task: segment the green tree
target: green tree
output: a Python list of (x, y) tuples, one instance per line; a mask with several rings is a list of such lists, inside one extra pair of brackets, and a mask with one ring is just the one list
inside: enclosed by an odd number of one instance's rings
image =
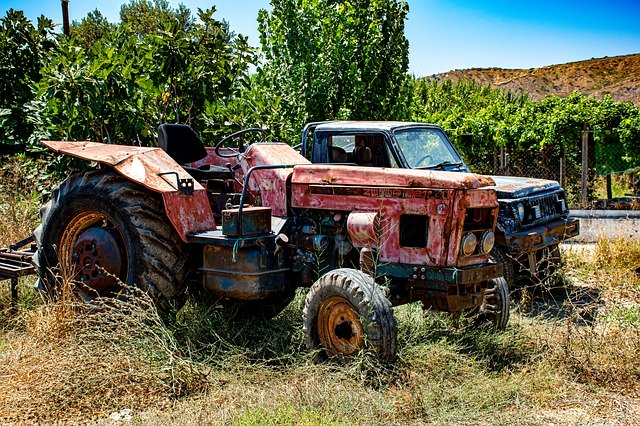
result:
[(54, 47), (56, 42), (53, 32), (54, 28), (52, 21), (42, 16), (38, 18), (36, 27), (25, 17), (22, 11), (17, 11), (10, 9), (0, 21), (0, 143), (24, 142), (32, 131), (33, 127), (26, 119), (24, 104), (30, 101), (34, 98), (33, 84), (40, 80), (42, 64)]
[(330, 119), (388, 119), (401, 118), (408, 107), (408, 42), (404, 34), (404, 25), (409, 6), (402, 0), (272, 0), (272, 11), (261, 10), (258, 17), (264, 64), (259, 70), (260, 82), (264, 90), (280, 98), (278, 115), (289, 124), (290, 130), (279, 136), (294, 141), (305, 122)]
[(161, 28), (147, 34), (140, 34), (126, 23), (120, 23), (112, 32), (107, 32), (89, 48), (82, 47), (73, 39), (62, 39), (58, 48), (51, 54), (47, 64), (42, 70), (42, 77), (36, 85), (38, 92), (36, 99), (29, 105), (30, 117), (36, 128), (32, 138), (34, 145), (40, 138), (50, 138), (72, 140), (92, 140), (124, 144), (155, 145), (157, 125), (164, 122), (177, 122), (189, 124), (201, 133), (209, 129), (209, 123), (218, 122), (218, 130), (225, 132), (225, 127), (218, 118), (206, 115), (217, 110), (210, 105), (224, 104), (247, 84), (249, 66), (254, 62), (255, 52), (248, 46), (246, 38), (230, 32), (227, 24), (214, 18), (215, 8), (199, 12), (199, 21), (186, 27), (178, 20), (168, 16), (162, 23)]
[(97, 8), (95, 10), (88, 13), (88, 15), (79, 22), (73, 21), (70, 29), (71, 31), (71, 36), (77, 40), (80, 45), (87, 49), (91, 48), (94, 44), (108, 35), (115, 30), (115, 25), (108, 22), (108, 21)]
[(177, 9), (171, 8), (168, 1), (164, 0), (130, 0), (130, 2), (121, 6), (120, 17), (122, 24), (126, 25), (133, 31), (141, 35), (153, 33), (163, 29), (167, 23), (171, 23), (179, 27), (184, 30), (188, 30), (193, 23), (193, 19), (190, 11), (185, 5), (180, 4)]

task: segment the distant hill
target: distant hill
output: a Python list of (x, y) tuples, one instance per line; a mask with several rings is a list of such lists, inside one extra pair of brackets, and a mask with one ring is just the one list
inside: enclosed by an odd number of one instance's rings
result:
[(548, 95), (566, 96), (572, 92), (577, 91), (593, 96), (599, 99), (609, 92), (615, 101), (631, 101), (640, 106), (640, 54), (633, 54), (624, 56), (608, 57), (528, 69), (477, 68), (451, 71), (426, 78), (430, 80), (443, 81), (473, 80), (484, 86), (488, 85), (517, 93), (528, 92), (530, 99), (539, 100)]

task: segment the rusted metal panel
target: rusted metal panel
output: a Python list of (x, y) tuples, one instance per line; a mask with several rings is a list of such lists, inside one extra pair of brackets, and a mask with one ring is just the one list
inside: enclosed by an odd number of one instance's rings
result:
[[(265, 170), (256, 170), (249, 181), (249, 189), (253, 194), (258, 204), (272, 208), (272, 215), (283, 217), (287, 215), (287, 183), (293, 169), (269, 169)], [(241, 163), (243, 174), (254, 166), (283, 164), (287, 165), (310, 164), (309, 161), (288, 145), (281, 143), (256, 143), (251, 145), (244, 154)]]
[[(308, 166), (295, 166), (292, 180), (292, 207), (316, 209), (352, 211), (357, 205), (357, 210), (376, 214), (380, 216), (379, 240), (379, 261), (433, 266), (440, 265), (470, 265), (488, 262), (488, 255), (476, 256), (464, 259), (458, 259), (459, 246), (466, 209), (472, 207), (483, 207), (495, 209), (493, 227), (497, 216), (497, 199), (494, 189), (461, 190), (471, 183), (478, 186), (492, 182), (481, 179), (461, 180), (455, 178), (464, 174), (436, 171), (402, 170), (387, 173), (388, 169), (372, 169), (364, 167), (344, 167), (331, 165), (330, 167)], [(404, 247), (400, 246), (399, 231), (400, 217), (404, 214), (428, 216), (428, 231), (426, 247)], [(422, 187), (417, 185), (441, 185), (441, 187)], [(391, 184), (409, 184), (413, 186), (391, 186)], [(331, 171), (335, 167), (337, 172)]]
[[(42, 144), (56, 152), (62, 153), (89, 161), (93, 161), (110, 166), (127, 178), (143, 186), (156, 192), (172, 192), (178, 190), (176, 177), (183, 179), (191, 176), (165, 152), (159, 148), (152, 148), (106, 144), (94, 142), (65, 142), (43, 141)], [(176, 173), (174, 179), (167, 175), (160, 176), (159, 173)], [(197, 183), (193, 186), (195, 190), (204, 190), (202, 186)]]
[(456, 225), (450, 227), (451, 243), (448, 247), (447, 254), (448, 263), (462, 266), (488, 262), (489, 254), (469, 257), (460, 257), (459, 252), (460, 248), (459, 243), (462, 237), (465, 213), (468, 208), (493, 208), (493, 222), (490, 230), (495, 230), (498, 210), (498, 203), (495, 191), (492, 189), (484, 189), (480, 190), (457, 191), (452, 210), (452, 223)]
[(365, 247), (374, 248), (378, 247), (380, 236), (379, 215), (375, 212), (351, 212), (347, 219), (347, 229), (352, 242), (354, 246), (360, 248)]
[(267, 207), (248, 207), (243, 209), (242, 214), (242, 219), (241, 223), (242, 229), (239, 229), (238, 219), (239, 209), (234, 209), (222, 210), (222, 234), (228, 236), (250, 236), (262, 234), (267, 234), (271, 232), (271, 208)]
[(186, 236), (191, 233), (215, 229), (215, 222), (205, 189), (197, 182), (193, 182), (193, 195), (184, 195), (179, 192), (179, 179), (191, 179), (190, 175), (165, 152), (159, 148), (151, 148), (105, 144), (94, 142), (85, 142), (43, 141), (42, 144), (54, 151), (90, 161), (93, 161), (113, 167), (116, 171), (125, 177), (155, 192), (161, 193), (168, 218), (182, 239), (186, 242)]
[[(396, 188), (387, 188), (387, 191), (378, 191), (368, 192), (366, 188), (353, 192), (353, 188), (339, 185), (310, 185), (293, 183), (292, 188), (292, 207), (344, 211), (352, 211), (357, 205), (357, 210), (376, 214), (380, 217), (379, 240), (379, 262), (419, 263), (429, 265), (443, 265), (446, 261), (446, 249), (449, 239), (448, 225), (449, 209), (442, 209), (439, 205), (451, 206), (453, 200), (454, 190), (444, 190), (422, 191), (418, 189)], [(426, 247), (400, 247), (399, 222), (401, 214), (428, 215), (429, 227)], [(352, 168), (352, 172), (356, 173), (364, 168)]]
[(368, 185), (374, 187), (428, 188), (453, 189), (474, 189), (492, 185), (494, 181), (489, 177), (470, 173), (465, 173), (427, 170), (405, 169), (364, 167), (318, 164), (297, 166), (293, 171), (292, 183), (305, 184), (362, 185)]
[(221, 237), (221, 245), (207, 245), (204, 250), (204, 262), (202, 270), (205, 276), (204, 283), (207, 290), (219, 296), (243, 300), (259, 300), (283, 292), (285, 288), (285, 284), (290, 270), (282, 266), (275, 255), (275, 236), (266, 237), (235, 239)]
[(410, 292), (410, 301), (421, 301), (425, 309), (433, 309), (446, 312), (459, 312), (468, 309), (478, 308), (481, 304), (484, 297), (485, 288), (480, 285), (477, 284), (473, 285), (451, 285), (444, 291), (436, 291), (428, 288), (416, 287), (411, 287)]
[(216, 229), (216, 225), (212, 211), (205, 190), (198, 190), (192, 195), (183, 195), (178, 192), (163, 192), (162, 196), (167, 216), (183, 241), (187, 243), (187, 235)]
[(94, 161), (113, 166), (133, 155), (155, 150), (160, 148), (142, 147), (116, 145), (87, 141), (76, 142), (66, 141), (52, 141), (44, 140), (40, 143), (55, 152), (61, 153), (89, 161)]

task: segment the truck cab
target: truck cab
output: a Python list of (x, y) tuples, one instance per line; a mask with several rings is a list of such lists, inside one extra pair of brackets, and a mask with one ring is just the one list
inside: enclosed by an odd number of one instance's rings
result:
[[(468, 173), (469, 169), (461, 156), (442, 129), (438, 125), (411, 122), (334, 121), (308, 124), (303, 131), (301, 153), (313, 163), (336, 163), (360, 166), (425, 170)], [(570, 217), (564, 189), (556, 182), (550, 180), (505, 176), (490, 176), (494, 181), (499, 204), (499, 213), (496, 231), (496, 245), (491, 256), (504, 266), (505, 277), (511, 286), (520, 277), (543, 279), (560, 263), (558, 244), (566, 239), (579, 234), (579, 221)]]

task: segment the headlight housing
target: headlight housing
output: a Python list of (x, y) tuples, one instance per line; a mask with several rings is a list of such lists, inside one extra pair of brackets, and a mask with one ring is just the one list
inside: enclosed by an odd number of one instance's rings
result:
[(475, 252), (477, 245), (477, 237), (471, 232), (464, 235), (461, 241), (461, 251), (464, 256), (471, 256)]
[(490, 252), (494, 245), (495, 241), (495, 236), (493, 232), (489, 231), (485, 231), (482, 236), (480, 240), (480, 249), (481, 253), (486, 254)]
[(516, 207), (518, 218), (521, 223), (524, 221), (525, 215), (525, 207), (523, 203), (518, 203)]

